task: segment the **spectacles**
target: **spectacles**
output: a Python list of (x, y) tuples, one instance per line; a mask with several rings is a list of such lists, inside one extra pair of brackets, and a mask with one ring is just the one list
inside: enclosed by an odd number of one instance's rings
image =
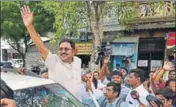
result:
[(59, 48), (59, 51), (63, 51), (63, 50), (67, 52), (68, 51), (73, 49), (67, 48)]

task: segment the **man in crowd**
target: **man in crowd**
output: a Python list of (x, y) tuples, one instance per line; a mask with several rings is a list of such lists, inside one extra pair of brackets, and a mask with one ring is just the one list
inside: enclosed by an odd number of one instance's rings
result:
[[(160, 100), (162, 103), (162, 105), (160, 106), (157, 105), (154, 101), (150, 102), (150, 107), (174, 107), (176, 107), (172, 105), (174, 94), (173, 96), (173, 91), (171, 89), (167, 88), (163, 88), (163, 89), (156, 90), (158, 91), (154, 94), (156, 94), (156, 98)], [(144, 104), (140, 104), (140, 106), (138, 107), (148, 107)]]
[[(143, 84), (142, 84), (144, 80), (144, 71), (140, 69), (132, 69), (130, 72), (128, 80), (129, 85), (132, 87), (132, 90), (136, 90), (138, 92), (139, 96), (139, 100), (144, 104), (148, 106), (148, 103), (146, 99), (146, 96), (149, 95), (148, 91), (144, 88)], [(126, 107), (139, 107), (139, 102), (136, 100), (132, 98), (131, 93), (132, 92), (129, 92), (126, 98), (126, 103), (129, 105)]]
[(58, 54), (59, 55), (53, 54), (45, 47), (45, 46), (40, 37), (35, 29), (33, 25), (33, 14), (30, 10), (28, 6), (23, 6), (21, 9), (21, 14), (23, 21), (23, 22), (27, 29), (29, 33), (31, 38), (35, 44), (41, 54), (42, 58), (45, 62), (46, 65), (48, 69), (49, 79), (51, 79), (61, 84), (62, 85), (78, 99), (81, 100), (80, 86), (81, 82), (81, 60), (77, 57), (74, 56), (75, 52), (75, 45), (72, 41), (68, 40), (63, 40), (59, 43)]
[(169, 75), (168, 76), (169, 80), (175, 80), (176, 78), (176, 74), (175, 69), (170, 71), (169, 70)]
[(101, 97), (98, 101), (100, 105), (100, 107), (126, 107), (126, 103), (119, 97), (121, 90), (121, 85), (117, 83), (111, 82), (107, 84), (106, 89), (106, 90), (103, 97)]
[[(122, 73), (120, 71), (114, 70), (116, 71), (112, 71), (110, 75), (111, 80), (111, 82), (115, 82), (116, 83), (121, 84), (121, 89), (122, 89), (119, 96), (121, 99), (125, 100), (127, 95), (130, 91), (131, 89), (130, 88), (125, 85), (127, 84), (124, 84), (123, 77), (122, 78)], [(107, 67), (105, 66), (109, 66), (107, 65), (109, 62), (109, 58), (105, 57), (104, 59), (104, 63), (102, 68), (101, 70), (100, 73), (100, 78), (103, 84), (107, 85), (110, 81), (108, 79), (107, 81), (106, 74), (107, 70), (106, 69), (102, 69)]]
[[(174, 96), (176, 96), (176, 79), (172, 80), (173, 79), (169, 80), (166, 82), (166, 86), (173, 91), (173, 96)], [(176, 98), (174, 97), (173, 99), (173, 103), (174, 107), (176, 107)]]
[[(119, 97), (121, 90), (121, 85), (117, 83), (111, 82), (109, 82), (106, 87), (105, 90), (104, 95), (100, 96), (102, 97), (97, 98), (98, 103), (100, 107), (127, 107), (126, 102)], [(93, 100), (89, 99), (90, 100), (86, 101), (92, 104), (90, 107), (94, 107), (96, 106), (92, 103), (90, 102)], [(86, 87), (89, 88), (91, 87)]]
[(120, 64), (116, 64), (116, 68), (113, 70), (120, 70)]

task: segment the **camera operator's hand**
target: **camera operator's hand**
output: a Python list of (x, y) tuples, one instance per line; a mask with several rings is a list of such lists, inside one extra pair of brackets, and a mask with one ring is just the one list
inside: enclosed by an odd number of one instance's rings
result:
[[(153, 101), (150, 103), (150, 107), (158, 107), (156, 103)], [(162, 107), (161, 105), (160, 107)]]
[(93, 91), (92, 90), (91, 81), (89, 80), (87, 80), (86, 83), (86, 89)]
[(15, 101), (11, 99), (4, 98), (0, 100), (1, 105), (4, 105), (6, 107), (16, 107), (16, 102)]
[(109, 56), (105, 56), (104, 58), (104, 62), (102, 63), (106, 64), (110, 63), (110, 57)]
[(142, 104), (140, 104), (139, 107), (148, 107), (146, 105)]
[(131, 61), (130, 57), (128, 57), (126, 58), (130, 65)]
[(165, 71), (169, 71), (174, 70), (174, 65), (170, 62), (165, 61), (164, 64), (163, 68)]

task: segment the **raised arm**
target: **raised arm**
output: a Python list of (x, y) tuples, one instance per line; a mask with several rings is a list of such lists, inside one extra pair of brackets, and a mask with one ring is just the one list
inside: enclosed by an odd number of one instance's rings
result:
[(105, 57), (103, 63), (102, 67), (100, 71), (100, 80), (103, 81), (105, 80), (106, 76), (107, 75), (109, 70), (107, 71), (110, 58), (111, 57)]
[(35, 29), (33, 25), (33, 14), (30, 10), (29, 6), (23, 6), (21, 9), (21, 14), (23, 21), (23, 22), (27, 29), (29, 33), (32, 40), (35, 44), (42, 56), (43, 60), (45, 60), (49, 52), (47, 48), (45, 47), (43, 42), (38, 34)]
[(163, 70), (162, 68), (156, 76), (154, 80), (154, 82), (158, 82), (163, 75), (164, 75), (165, 71), (175, 70), (174, 69), (174, 67), (171, 62), (165, 62), (163, 68)]

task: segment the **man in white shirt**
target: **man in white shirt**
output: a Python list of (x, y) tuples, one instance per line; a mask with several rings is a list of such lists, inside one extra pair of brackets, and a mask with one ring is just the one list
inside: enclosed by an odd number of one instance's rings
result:
[[(135, 90), (137, 91), (139, 95), (139, 99), (143, 104), (148, 106), (149, 105), (146, 99), (146, 96), (149, 95), (148, 91), (145, 89), (142, 83), (144, 80), (144, 71), (140, 69), (132, 69), (130, 72), (128, 80), (128, 82), (132, 88), (132, 89), (131, 91)], [(130, 92), (129, 92), (126, 98), (126, 102), (128, 105), (128, 107), (139, 107), (139, 102), (131, 97), (131, 92)]]
[(81, 100), (81, 95), (80, 91), (81, 83), (81, 61), (79, 58), (75, 57), (74, 58), (75, 50), (75, 44), (72, 42), (68, 40), (64, 40), (59, 43), (58, 55), (54, 54), (51, 53), (44, 45), (44, 44), (40, 38), (33, 25), (33, 15), (28, 6), (25, 6), (21, 8), (21, 13), (24, 25), (25, 25), (29, 33), (31, 38), (40, 52), (43, 60), (44, 60), (47, 67), (48, 68), (49, 78), (61, 84), (62, 85), (78, 99)]

